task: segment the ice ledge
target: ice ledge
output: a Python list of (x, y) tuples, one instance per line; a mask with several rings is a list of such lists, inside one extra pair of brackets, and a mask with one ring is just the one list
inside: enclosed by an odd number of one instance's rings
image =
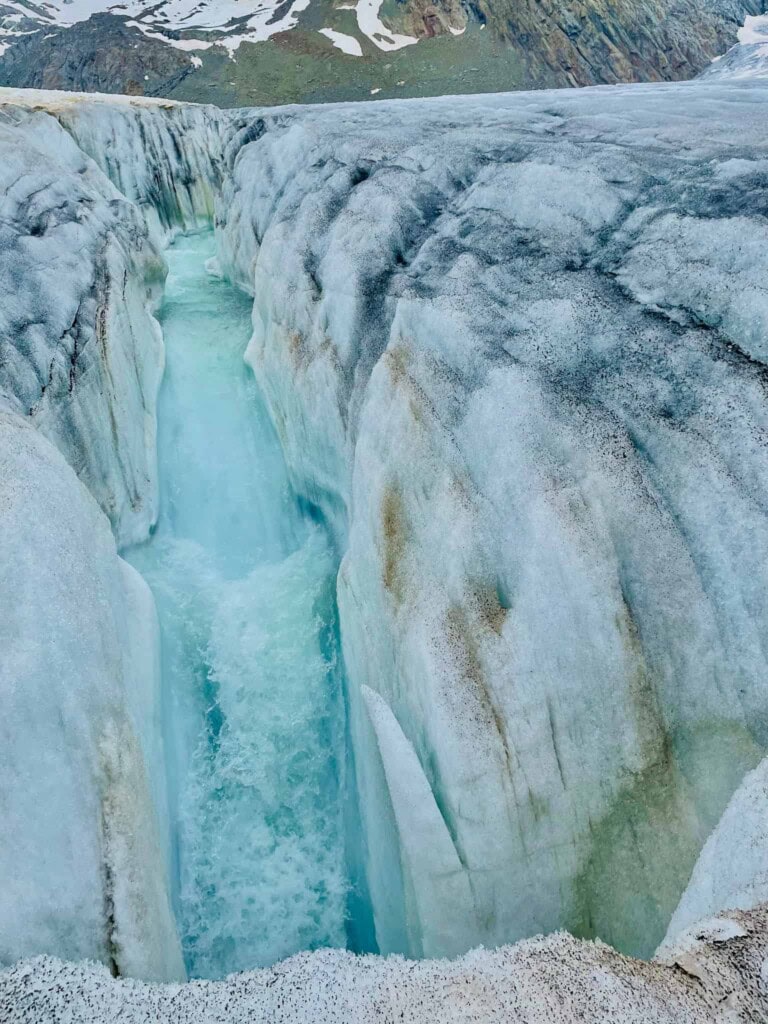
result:
[(41, 107), (52, 114), (60, 107), (86, 103), (106, 104), (112, 107), (136, 107), (160, 109), (167, 109), (185, 106), (200, 106), (196, 104), (185, 103), (161, 98), (131, 96), (120, 94), (85, 93), (56, 90), (18, 89), (0, 86), (0, 105), (11, 104), (30, 108)]
[(21, 962), (0, 976), (0, 1018), (19, 1024), (82, 1019), (90, 1024), (109, 1024), (118, 1018), (125, 1024), (149, 1020), (161, 1024), (243, 1024), (259, 1020), (279, 1024), (379, 1024), (386, 1021), (405, 1021), (411, 1024), (464, 1024), (481, 1021), (485, 1024), (556, 1024), (614, 1022), (625, 1024), (701, 1024), (705, 1021), (739, 1022), (763, 1019), (768, 1010), (764, 970), (768, 950), (767, 907), (749, 913), (737, 912), (711, 921), (677, 948), (669, 963), (631, 961), (601, 943), (579, 941), (564, 933), (528, 940), (492, 951), (477, 949), (455, 960), (408, 961), (400, 957), (359, 957), (336, 949), (300, 954), (269, 969), (234, 975), (222, 982), (193, 982), (186, 985), (153, 985), (128, 979), (113, 979), (104, 966), (90, 963), (74, 964), (46, 957)]

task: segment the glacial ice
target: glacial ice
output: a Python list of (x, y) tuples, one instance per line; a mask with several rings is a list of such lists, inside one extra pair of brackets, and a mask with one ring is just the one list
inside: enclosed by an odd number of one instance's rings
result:
[(94, 160), (125, 197), (137, 205), (147, 220), (152, 237), (159, 244), (166, 243), (179, 231), (193, 231), (209, 227), (213, 218), (215, 198), (220, 188), (223, 174), (224, 142), (230, 132), (230, 114), (207, 107), (166, 103), (151, 105), (123, 105), (106, 102), (71, 103), (59, 95), (47, 104), (82, 150)]
[[(147, 194), (130, 203), (60, 125), (78, 112), (70, 97), (50, 97), (46, 113), (40, 109), (41, 96), (6, 95), (0, 126), (2, 216), (0, 262), (5, 297), (0, 315), (0, 443), (3, 447), (2, 690), (4, 703), (2, 875), (0, 961), (42, 952), (103, 959), (121, 973), (166, 981), (185, 977), (168, 890), (170, 858), (155, 607), (145, 583), (117, 554), (114, 547), (143, 539), (157, 518), (156, 397), (163, 366), (162, 338), (154, 315), (166, 274)], [(118, 102), (111, 122), (104, 122), (103, 153), (125, 125)], [(143, 188), (162, 180), (161, 172), (150, 170), (151, 151), (144, 161)], [(172, 168), (184, 118), (174, 141), (158, 132), (171, 155), (162, 165)], [(184, 209), (168, 203), (167, 228)]]
[(468, 877), (471, 896), (464, 941), (492, 944), (565, 925), (647, 955), (662, 937), (704, 841), (741, 779), (767, 750), (764, 637), (768, 610), (762, 572), (767, 553), (764, 368), (767, 236), (761, 170), (766, 154), (764, 86), (695, 84), (265, 111), (253, 141), (239, 149), (218, 212), (219, 263), (226, 274), (254, 294), (254, 334), (247, 354), (270, 405), (295, 488), (321, 507), (346, 551), (339, 578), (339, 606), (361, 806), (368, 837), (367, 867), (380, 949), (409, 951), (407, 899), (392, 897), (398, 860), (421, 878), (431, 870), (428, 847), (419, 866), (386, 823), (413, 813), (383, 770), (359, 693), (367, 686), (385, 701), (414, 750)]
[(0, 412), (0, 562), (3, 578), (0, 624), (2, 715), (2, 841), (0, 845), (0, 962), (9, 963), (20, 956), (51, 952), (74, 959), (103, 959), (124, 973), (162, 981), (185, 977), (167, 892), (166, 864), (153, 809), (147, 766), (157, 766), (156, 734), (146, 714), (157, 703), (158, 676), (147, 675), (147, 651), (155, 650), (156, 628), (151, 595), (138, 574), (118, 558), (108, 522), (57, 450), (22, 417)]
[(474, 910), (468, 875), (459, 857), (416, 753), (404, 734), (391, 710), (381, 696), (364, 686), (362, 694), (367, 714), (373, 728), (396, 818), (395, 825), (400, 844), (400, 860), (404, 877), (408, 947), (422, 956), (447, 955), (464, 951), (468, 937), (477, 933), (477, 924), (472, 921)]
[(1, 588), (3, 731), (3, 840), (0, 844), (0, 962), (39, 952), (103, 959), (120, 971), (158, 980), (180, 979), (185, 974), (167, 892), (167, 846), (163, 833), (165, 782), (159, 715), (155, 609), (145, 582), (117, 556), (115, 544), (145, 534), (156, 515), (155, 397), (163, 364), (159, 332), (152, 313), (162, 286), (164, 266), (138, 210), (124, 198), (47, 113), (5, 107), (0, 126), (2, 216), (0, 262), (5, 298), (0, 312)]
[(157, 514), (157, 494), (154, 404), (162, 370), (162, 347), (152, 312), (159, 299), (165, 274), (161, 256), (148, 239), (143, 219), (47, 113), (6, 109), (0, 124), (2, 219), (0, 253), (0, 273), (7, 298), (0, 311), (0, 400), (3, 406), (29, 418), (62, 452), (110, 518), (120, 544), (143, 538)]
[(764, 759), (757, 768), (747, 774), (729, 803), (720, 821), (708, 839), (698, 859), (690, 880), (669, 924), (660, 952), (670, 947), (686, 929), (726, 908), (733, 909), (749, 909), (768, 902), (768, 769), (768, 759)]
[(21, 962), (0, 977), (0, 1013), (17, 1024), (38, 1024), (42, 1020), (87, 1020), (89, 1024), (110, 1024), (116, 1019), (134, 1024), (148, 1020), (162, 1024), (253, 1024), (254, 1020), (282, 1024), (376, 1024), (400, 1020), (407, 1024), (613, 1024), (746, 1024), (765, 1019), (766, 916), (765, 911), (749, 913), (737, 912), (707, 921), (704, 927), (687, 934), (663, 962), (644, 963), (623, 957), (605, 944), (579, 941), (564, 933), (527, 940), (494, 950), (477, 949), (453, 960), (408, 961), (400, 957), (357, 957), (341, 949), (299, 954), (269, 969), (234, 975), (224, 981), (161, 986), (128, 979), (112, 979), (102, 965), (68, 963), (48, 957)]
[[(191, 970), (215, 975), (321, 944), (345, 945), (348, 892), (342, 795), (345, 766), (340, 666), (335, 653), (334, 557), (319, 527), (308, 529), (288, 486), (274, 433), (240, 358), (247, 341), (248, 306), (221, 284), (218, 305), (206, 304), (205, 250), (191, 249), (198, 276), (172, 279), (169, 325), (177, 302), (175, 349), (180, 351), (165, 392), (179, 398), (161, 449), (165, 478), (176, 490), (171, 519), (157, 516), (156, 399), (164, 358), (155, 316), (166, 269), (158, 248), (179, 232), (210, 223), (230, 117), (198, 108), (13, 94), (4, 108), (5, 234), (3, 268), (10, 296), (1, 330), (3, 405), (56, 443), (109, 518), (120, 545), (140, 543), (156, 525), (154, 549), (169, 554), (170, 572), (158, 574), (162, 613), (191, 612), (179, 627), (186, 664), (173, 666), (173, 644), (163, 667), (172, 694), (161, 710), (157, 628), (152, 598), (135, 571), (113, 556), (121, 585), (100, 598), (82, 640), (124, 659), (126, 669), (109, 673), (115, 717), (93, 725), (94, 741), (81, 740), (83, 762), (104, 766), (68, 796), (71, 811), (18, 873), (29, 888), (51, 858), (61, 863), (28, 909), (21, 891), (9, 890), (2, 960), (39, 952), (102, 958), (123, 974), (168, 980), (185, 976), (168, 896), (171, 889)], [(40, 814), (50, 815), (49, 776), (67, 775), (68, 731), (59, 725), (65, 695), (54, 693), (44, 713), (34, 694), (45, 679), (33, 673), (24, 683), (14, 725), (39, 714), (51, 734), (50, 763), (36, 774), (20, 753), (10, 757), (9, 789), (21, 812), (27, 787), (41, 792)], [(205, 667), (209, 691), (182, 699), (173, 690), (174, 666), (189, 682), (189, 658), (197, 658), (192, 685)], [(80, 842), (86, 847), (82, 882), (54, 901), (48, 890), (70, 874)], [(92, 719), (90, 690), (72, 682), (83, 727)], [(220, 718), (214, 751), (201, 751), (200, 724)], [(9, 620), (23, 649), (34, 649), (32, 621)], [(160, 710), (167, 731), (176, 711), (184, 711), (167, 764)], [(28, 553), (31, 581), (46, 573), (45, 553)], [(52, 617), (69, 621), (61, 601), (41, 590)], [(29, 842), (21, 829), (21, 846), (8, 845), (8, 874)], [(260, 616), (246, 636), (242, 608)], [(4, 591), (10, 598), (13, 561), (4, 566)], [(124, 625), (117, 639), (108, 632), (113, 618)], [(216, 710), (198, 706), (216, 691)], [(73, 539), (64, 556), (79, 560)], [(17, 761), (31, 782), (20, 786)], [(196, 330), (197, 348), (183, 344)], [(43, 829), (32, 814), (28, 829)]]
[(764, 78), (768, 78), (768, 14), (754, 16), (747, 16), (743, 27), (739, 32), (739, 42), (722, 56), (717, 58), (699, 75), (700, 79), (710, 80)]
[[(82, 275), (41, 276), (54, 315), (2, 383), (11, 431), (40, 427), (107, 513), (120, 544), (142, 540), (157, 518), (153, 404), (162, 360), (153, 312), (164, 272), (157, 248), (178, 230), (205, 224), (215, 193), (219, 270), (255, 298), (248, 356), (286, 460), (284, 485), (324, 518), (343, 557), (338, 579), (339, 613), (368, 881), (380, 950), (436, 955), (567, 926), (635, 952), (652, 953), (691, 877), (675, 929), (719, 910), (735, 895), (718, 877), (724, 832), (705, 843), (745, 774), (759, 765), (768, 745), (765, 687), (765, 509), (766, 149), (766, 85), (702, 83), (228, 113), (158, 104), (13, 96), (2, 153), (19, 146), (25, 203), (10, 205), (9, 293), (39, 230), (55, 242), (63, 208), (98, 297)], [(299, 1019), (364, 1019), (385, 1005), (421, 1021), (447, 998), (444, 1020), (522, 1011), (535, 1021), (580, 1012), (642, 1020), (700, 1020), (720, 1006), (744, 1020), (760, 1012), (765, 912), (744, 907), (761, 898), (759, 796), (733, 796), (744, 842), (758, 846), (739, 861), (740, 911), (675, 936), (665, 961), (646, 966), (562, 935), (442, 965), (314, 953), (225, 984), (153, 989), (47, 959), (22, 964), (0, 978), (0, 999), (28, 998), (28, 1020), (72, 996), (99, 1012), (214, 1019), (230, 1011)], [(21, 945), (2, 954), (91, 955), (141, 977), (177, 976), (180, 969), (162, 878), (171, 837), (129, 824), (164, 810), (154, 659), (137, 656), (125, 604), (141, 605), (148, 647), (153, 612), (111, 547), (99, 569), (112, 581), (80, 634), (122, 665), (99, 694), (114, 701), (102, 742), (77, 747), (85, 759), (110, 750), (109, 827), (99, 831), (100, 780), (68, 795), (73, 811), (28, 866), (32, 886), (44, 851), (62, 867), (81, 833), (92, 877), (108, 868), (109, 885), (88, 885), (85, 915), (79, 916), (80, 890), (62, 888), (56, 918), (83, 924), (66, 934), (35, 918)], [(321, 531), (308, 529), (284, 567), (268, 558), (238, 577), (233, 546), (207, 562), (208, 535), (178, 547), (178, 590), (203, 612), (206, 654), (232, 718), (263, 730), (281, 702), (256, 707), (237, 681), (258, 661), (268, 683), (284, 627), (321, 675), (330, 658), (306, 619), (313, 594), (325, 594), (332, 559)], [(202, 787), (233, 762), (266, 770), (245, 728), (216, 761), (185, 740), (169, 753), (193, 772), (171, 771), (172, 807), (183, 777)], [(227, 829), (217, 818), (194, 820), (193, 850), (212, 834), (217, 864), (192, 861), (191, 890), (229, 854)], [(66, 778), (65, 690), (45, 706), (57, 786)], [(69, 472), (63, 513), (106, 538), (106, 522)], [(246, 881), (244, 862), (231, 861), (216, 878), (233, 904)], [(33, 720), (43, 677), (33, 673), (20, 694), (18, 721)], [(295, 917), (284, 949), (257, 949), (262, 962), (307, 942)], [(26, 545), (30, 580), (46, 572), (47, 547)], [(206, 915), (206, 971), (219, 956), (216, 918)], [(27, 218), (44, 155), (48, 170), (37, 222)], [(79, 563), (79, 534), (69, 531), (55, 555)], [(70, 690), (90, 710), (94, 693), (72, 672)], [(322, 941), (342, 942), (340, 899)], [(14, 636), (32, 650), (39, 609)], [(65, 337), (57, 388), (41, 388)], [(35, 302), (20, 289), (21, 322), (35, 324)], [(49, 444), (36, 493), (46, 493), (50, 457), (66, 468)], [(51, 420), (28, 415), (42, 389)], [(311, 732), (289, 692), (290, 724)], [(205, 432), (197, 398), (183, 421)], [(8, 799), (19, 801), (18, 774), (7, 774)], [(38, 247), (42, 266), (67, 244)], [(69, 604), (52, 604), (47, 614), (65, 623)], [(72, 354), (90, 373), (67, 376)], [(79, 432), (67, 426), (73, 415), (92, 417)], [(40, 817), (57, 796), (42, 788)], [(93, 899), (106, 890), (116, 912)], [(24, 109), (47, 102), (52, 116)], [(154, 844), (149, 858), (131, 839)], [(106, 268), (96, 260), (108, 236)]]

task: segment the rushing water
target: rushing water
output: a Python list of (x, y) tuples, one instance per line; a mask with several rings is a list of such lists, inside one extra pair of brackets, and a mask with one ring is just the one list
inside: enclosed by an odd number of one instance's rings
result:
[(157, 601), (162, 633), (165, 736), (170, 798), (170, 855), (175, 907), (189, 974), (208, 978), (272, 962), (301, 949), (346, 944), (345, 909), (347, 904), (342, 797), (344, 762), (344, 711), (336, 638), (334, 592), (335, 559), (322, 529), (304, 517), (290, 488), (279, 444), (256, 386), (242, 358), (250, 332), (250, 303), (230, 286), (205, 274), (204, 263), (214, 250), (211, 234), (180, 238), (168, 252), (170, 270), (162, 316), (167, 365), (159, 406), (160, 519), (151, 540), (128, 555), (151, 585)]

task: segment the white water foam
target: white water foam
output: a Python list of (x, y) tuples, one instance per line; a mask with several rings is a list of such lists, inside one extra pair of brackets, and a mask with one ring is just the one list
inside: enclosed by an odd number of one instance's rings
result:
[(168, 254), (171, 270), (162, 314), (168, 362), (159, 411), (159, 457), (162, 494), (159, 524), (149, 543), (130, 552), (130, 559), (149, 581), (158, 602), (163, 644), (164, 715), (169, 762), (176, 908), (189, 975), (216, 978), (233, 971), (271, 963), (298, 950), (345, 945), (346, 883), (343, 816), (344, 712), (336, 650), (334, 589), (335, 559), (322, 528), (304, 518), (288, 483), (280, 446), (243, 357), (250, 329), (248, 302), (224, 282), (205, 275), (204, 265), (214, 246), (210, 234), (179, 239)]

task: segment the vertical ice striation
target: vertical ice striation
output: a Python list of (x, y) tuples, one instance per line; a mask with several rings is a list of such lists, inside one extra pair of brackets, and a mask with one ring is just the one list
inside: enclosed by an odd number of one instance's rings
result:
[(0, 271), (5, 297), (0, 315), (0, 691), (3, 707), (0, 785), (4, 840), (0, 844), (0, 962), (44, 952), (105, 960), (115, 971), (162, 981), (185, 977), (167, 886), (167, 847), (159, 821), (165, 810), (164, 757), (160, 730), (156, 616), (150, 591), (137, 573), (117, 556), (116, 544), (144, 537), (156, 515), (155, 399), (163, 364), (160, 332), (152, 314), (166, 270), (139, 211), (123, 197), (51, 116), (7, 107), (0, 118)]
[[(482, 97), (260, 113), (226, 183), (217, 223), (223, 270), (254, 293), (254, 334), (248, 353), (270, 406), (296, 487), (321, 506), (346, 546), (339, 578), (339, 608), (377, 936), (382, 950), (421, 948), (409, 932), (408, 876), (420, 877), (438, 893), (432, 841), (449, 836), (469, 880), (466, 943), (495, 943), (564, 926), (648, 955), (662, 936), (699, 851), (744, 773), (755, 766), (768, 748), (765, 635), (768, 611), (761, 569), (768, 557), (765, 371), (767, 238), (764, 218), (765, 88), (688, 85)], [(394, 826), (408, 820), (431, 825), (421, 853)], [(422, 770), (406, 788), (394, 749), (413, 750)], [(423, 933), (445, 934), (440, 905)], [(385, 702), (361, 701), (366, 686)]]
[(343, 710), (335, 637), (334, 558), (323, 530), (304, 518), (291, 491), (278, 441), (243, 357), (249, 331), (249, 303), (225, 283), (205, 275), (206, 256), (213, 254), (212, 235), (179, 239), (168, 253), (171, 270), (162, 315), (168, 364), (160, 402), (159, 460), (163, 490), (159, 523), (150, 543), (129, 555), (154, 589), (162, 624), (176, 885), (175, 900), (190, 975), (213, 977), (277, 960), (301, 949), (345, 944), (346, 884), (342, 812)]
[(155, 431), (155, 401), (162, 370), (162, 343), (152, 312), (161, 295), (165, 269), (160, 253), (150, 239), (140, 211), (123, 197), (50, 115), (38, 111), (31, 113), (13, 108), (4, 112), (0, 135), (4, 157), (0, 171), (2, 213), (0, 274), (9, 296), (0, 313), (0, 403), (26, 417), (57, 446), (109, 518), (119, 543), (132, 543), (144, 537), (157, 515)]
[(57, 450), (20, 417), (0, 412), (0, 565), (3, 571), (0, 592), (0, 692), (4, 698), (0, 741), (2, 833), (0, 852), (0, 964), (46, 951), (69, 957), (102, 959), (120, 973), (167, 981), (185, 977), (168, 896), (166, 866), (147, 773), (158, 766), (157, 734), (147, 716), (158, 703), (158, 679), (147, 670), (147, 655), (157, 642), (151, 594), (136, 572), (119, 559), (106, 518)]
[(82, 151), (92, 158), (126, 198), (135, 203), (143, 213), (155, 240), (168, 242), (178, 231), (189, 231), (211, 226), (215, 199), (223, 178), (224, 146), (236, 123), (236, 115), (203, 106), (153, 102), (145, 105), (141, 101), (73, 103), (64, 96), (49, 95), (47, 108), (73, 137)]

